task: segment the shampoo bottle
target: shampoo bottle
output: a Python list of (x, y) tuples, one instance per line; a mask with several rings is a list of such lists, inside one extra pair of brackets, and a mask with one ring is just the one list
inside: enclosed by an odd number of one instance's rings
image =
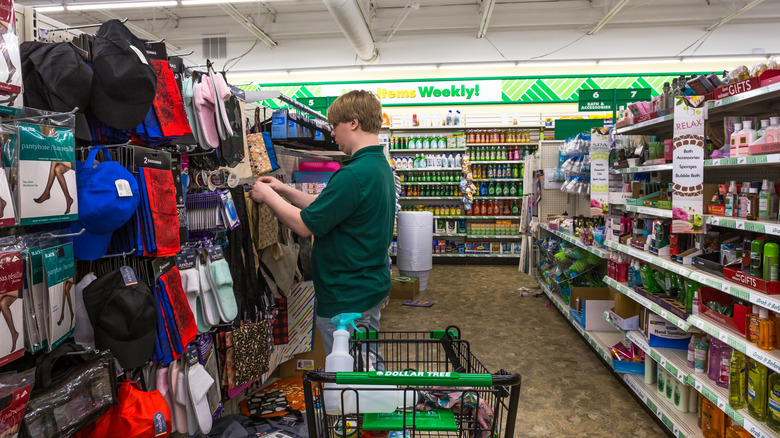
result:
[(729, 388), (730, 370), (730, 359), (734, 350), (729, 346), (725, 344), (722, 344), (719, 360), (719, 368), (718, 379), (716, 380), (716, 384), (724, 388)]
[(746, 218), (749, 210), (749, 198), (750, 182), (744, 182), (741, 189), (739, 207), (739, 217)]
[(706, 373), (705, 367), (707, 359), (708, 342), (705, 336), (699, 336), (697, 340), (694, 345), (695, 365), (695, 373), (700, 374)]
[(746, 387), (747, 369), (746, 358), (744, 354), (733, 348), (729, 364), (729, 405), (735, 409), (740, 409), (744, 407), (746, 403)]
[(766, 135), (766, 131), (770, 124), (770, 120), (768, 119), (764, 119), (760, 121), (760, 128), (756, 133), (756, 139), (760, 139)]
[(765, 133), (766, 143), (774, 143), (780, 141), (778, 138), (780, 138), (780, 117), (770, 117), (770, 124)]
[(752, 127), (752, 121), (746, 119), (743, 123), (743, 128), (738, 134), (738, 143), (739, 155), (743, 156), (748, 155), (749, 145), (756, 141), (756, 137), (757, 133)]
[(765, 421), (767, 414), (767, 383), (768, 375), (767, 369), (764, 365), (754, 360), (750, 360), (748, 367), (747, 400), (747, 407), (750, 414), (756, 419), (760, 421)]
[(739, 202), (739, 198), (736, 185), (736, 181), (731, 181), (727, 195), (725, 201), (725, 216), (729, 217), (738, 216), (739, 208), (738, 204)]
[(708, 365), (707, 374), (708, 378), (714, 382), (718, 381), (720, 373), (720, 368), (721, 364), (720, 362), (721, 352), (724, 344), (720, 341), (713, 337), (711, 337), (710, 341), (710, 345), (708, 359)]

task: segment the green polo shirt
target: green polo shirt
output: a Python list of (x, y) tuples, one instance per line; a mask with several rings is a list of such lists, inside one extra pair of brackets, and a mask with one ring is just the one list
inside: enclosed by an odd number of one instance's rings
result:
[(349, 159), (343, 161), (343, 167), (333, 174), (325, 188), (315, 200), (301, 212), (301, 219), (315, 237), (312, 249), (312, 264), (313, 278), (317, 299), (317, 316), (329, 318), (346, 312), (362, 312), (373, 308), (389, 295), (391, 284), (388, 262), (388, 249), (392, 239), (396, 194), (392, 171), (381, 146), (369, 146), (359, 150)]

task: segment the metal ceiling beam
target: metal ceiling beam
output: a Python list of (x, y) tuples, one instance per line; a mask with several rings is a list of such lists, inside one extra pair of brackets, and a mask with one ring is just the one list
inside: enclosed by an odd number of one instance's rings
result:
[[(164, 39), (138, 26), (133, 24), (128, 21), (124, 25), (136, 33), (143, 36), (149, 40), (156, 41), (164, 41)], [(108, 17), (112, 19), (116, 19), (121, 21), (123, 18), (107, 10), (102, 10), (102, 8), (99, 12)], [(181, 48), (177, 46), (167, 42), (165, 42), (166, 47), (170, 50), (176, 52), (180, 52)]]
[(392, 25), (391, 28), (386, 35), (388, 41), (392, 40), (391, 39), (397, 31), (413, 9), (417, 10), (420, 6), (419, 0), (409, 0), (399, 16)]
[(232, 4), (222, 3), (218, 5), (222, 9), (236, 21), (240, 24), (248, 31), (255, 36), (261, 41), (270, 47), (273, 47), (279, 45), (271, 37), (253, 23), (251, 19), (239, 11)]
[(736, 11), (729, 15), (721, 19), (717, 22), (707, 28), (706, 27), (706, 31), (712, 31), (723, 25), (747, 11), (757, 5), (763, 2), (765, 0), (753, 0)]
[(614, 18), (617, 14), (630, 0), (620, 0), (599, 22), (596, 26), (587, 33), (589, 35), (593, 35), (600, 31), (606, 24)]
[(479, 39), (485, 37), (494, 8), (496, 0), (482, 0), (480, 8), (481, 10), (481, 16), (480, 27), (478, 31), (477, 38)]

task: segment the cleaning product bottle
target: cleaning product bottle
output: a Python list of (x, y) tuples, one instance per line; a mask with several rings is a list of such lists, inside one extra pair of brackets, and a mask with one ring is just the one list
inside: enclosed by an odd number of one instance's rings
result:
[(449, 110), (447, 115), (446, 118), (446, 124), (447, 126), (451, 126), (453, 123), (453, 114), (452, 110)]
[(762, 278), (766, 281), (778, 281), (780, 278), (780, 266), (778, 258), (780, 251), (780, 245), (774, 242), (769, 242), (764, 245), (763, 253)]
[(772, 350), (774, 343), (775, 329), (774, 325), (775, 321), (769, 318), (769, 310), (763, 307), (759, 309), (758, 330), (758, 341), (757, 343), (758, 347), (764, 350)]
[(764, 365), (757, 361), (751, 360), (748, 365), (747, 402), (747, 407), (750, 414), (756, 419), (760, 421), (766, 420), (767, 412), (767, 369)]
[(756, 343), (758, 340), (758, 330), (759, 306), (754, 304), (752, 307), (752, 312), (746, 315), (746, 338), (749, 342)]
[(774, 432), (780, 432), (780, 374), (773, 372), (768, 379), (768, 407), (767, 424)]
[(763, 179), (761, 190), (759, 194), (758, 217), (759, 220), (769, 220), (771, 213), (772, 205), (771, 194), (768, 179)]
[[(333, 415), (357, 413), (357, 405), (359, 404), (361, 413), (388, 413), (393, 412), (400, 406), (404, 404), (404, 391), (398, 390), (386, 390), (391, 386), (383, 385), (347, 385), (332, 383), (325, 383), (324, 394), (326, 412)], [(357, 330), (354, 321), (361, 317), (361, 313), (346, 313), (335, 316), (331, 320), (337, 327), (333, 334), (333, 344), (332, 351), (326, 358), (326, 372), (351, 372), (354, 368), (354, 359), (349, 352), (349, 340), (350, 334), (347, 328), (350, 324)], [(407, 400), (414, 400), (412, 396)]]
[(738, 135), (742, 128), (742, 123), (735, 123), (733, 127), (733, 131), (729, 137), (730, 151), (730, 156), (735, 157), (739, 155), (738, 142)]
[(736, 181), (732, 180), (730, 184), (728, 192), (725, 198), (725, 216), (728, 217), (738, 216), (739, 208), (739, 197), (737, 192)]
[(745, 354), (733, 348), (729, 364), (729, 405), (735, 409), (740, 409), (744, 407), (746, 403), (747, 367)]
[(459, 126), (461, 123), (461, 112), (458, 110), (457, 110), (454, 117), (453, 122), (454, 125)]

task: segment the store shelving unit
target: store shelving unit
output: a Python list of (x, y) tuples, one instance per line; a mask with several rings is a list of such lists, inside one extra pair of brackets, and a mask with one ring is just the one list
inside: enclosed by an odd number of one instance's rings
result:
[(651, 207), (631, 205), (625, 205), (625, 211), (630, 212), (664, 218), (672, 218), (672, 210), (663, 209)]
[(450, 168), (430, 167), (424, 168), (401, 169), (395, 169), (396, 172), (423, 172), (434, 171), (438, 172), (443, 171), (456, 172), (460, 172), (463, 170), (460, 168)]
[(472, 179), (473, 182), (520, 182), (524, 180), (521, 178), (481, 178), (479, 179)]
[(482, 147), (505, 146), (538, 146), (538, 142), (508, 142), (488, 143), (490, 142), (480, 143), (471, 142), (467, 143), (469, 147)]
[(555, 230), (553, 230), (543, 223), (540, 228), (561, 238), (573, 244), (602, 258), (606, 257), (607, 253), (605, 250), (591, 246), (586, 245), (578, 239), (573, 236), (572, 235)]
[(518, 258), (521, 256), (518, 254), (457, 254), (453, 253), (437, 254), (435, 253), (431, 256), (442, 258), (465, 258), (469, 257), (482, 258)]
[(490, 164), (523, 164), (525, 160), (473, 160), (472, 162), (471, 160), (471, 165)]
[(402, 182), (399, 184), (403, 185), (412, 186), (449, 186), (458, 185), (461, 183), (457, 182)]
[(449, 219), (472, 220), (491, 220), (495, 219), (499, 220), (504, 219), (504, 220), (509, 219), (516, 219), (518, 216), (478, 216), (462, 215), (458, 216), (447, 215), (443, 216), (434, 216), (434, 219)]
[(620, 283), (609, 277), (605, 276), (603, 279), (604, 282), (615, 290), (627, 296), (657, 314), (671, 323), (686, 331), (690, 330), (692, 325), (685, 319), (683, 319), (667, 311), (657, 304), (645, 298), (637, 293), (631, 288), (624, 284)]
[(438, 148), (434, 149), (431, 148), (427, 149), (390, 149), (387, 151), (391, 154), (411, 154), (434, 153), (438, 153), (443, 152), (452, 153), (465, 152), (468, 150), (465, 148)]

